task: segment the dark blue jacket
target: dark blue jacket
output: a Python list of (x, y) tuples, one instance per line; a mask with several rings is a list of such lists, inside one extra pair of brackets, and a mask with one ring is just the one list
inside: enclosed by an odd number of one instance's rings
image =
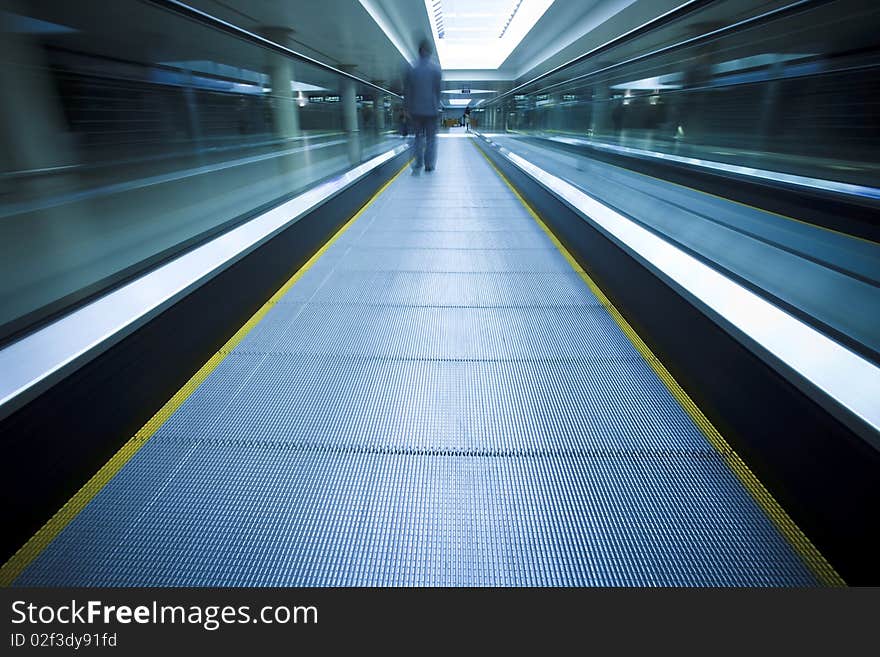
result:
[(440, 94), (441, 72), (440, 67), (428, 56), (419, 58), (414, 66), (410, 68), (406, 75), (404, 95), (406, 108), (410, 115), (417, 116), (437, 116), (440, 103)]

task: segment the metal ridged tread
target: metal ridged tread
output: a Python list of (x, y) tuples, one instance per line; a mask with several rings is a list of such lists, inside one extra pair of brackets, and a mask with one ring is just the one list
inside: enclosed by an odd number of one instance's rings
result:
[(90, 503), (18, 577), (18, 585), (365, 586), (814, 585), (813, 576), (552, 243), (467, 139), (440, 139), (438, 170), (420, 177), (403, 176), (393, 183), (299, 280)]

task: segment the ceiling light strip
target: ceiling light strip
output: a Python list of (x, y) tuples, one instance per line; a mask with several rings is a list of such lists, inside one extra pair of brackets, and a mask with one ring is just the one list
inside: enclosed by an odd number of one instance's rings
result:
[(504, 37), (504, 36), (522, 4), (523, 0), (518, 0), (512, 12), (506, 22), (500, 34), (499, 35), (499, 39)]

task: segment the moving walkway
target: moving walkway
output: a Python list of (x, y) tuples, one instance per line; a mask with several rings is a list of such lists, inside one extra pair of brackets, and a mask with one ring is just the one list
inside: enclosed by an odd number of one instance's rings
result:
[(15, 585), (342, 586), (779, 585), (840, 584), (840, 576), (756, 478), (587, 274), (469, 138), (441, 139), (439, 168), (432, 175), (410, 176), (406, 166), (266, 302), (76, 496), (3, 569)]

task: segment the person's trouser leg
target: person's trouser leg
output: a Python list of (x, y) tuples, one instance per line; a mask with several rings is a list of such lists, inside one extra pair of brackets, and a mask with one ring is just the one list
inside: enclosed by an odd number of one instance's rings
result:
[(425, 120), (424, 126), (426, 138), (425, 155), (425, 168), (434, 170), (436, 162), (436, 146), (437, 118), (430, 117)]
[(413, 168), (416, 172), (423, 167), (424, 161), (425, 138), (424, 131), (424, 124), (421, 117), (413, 117), (412, 124), (415, 136), (414, 141), (414, 159)]

